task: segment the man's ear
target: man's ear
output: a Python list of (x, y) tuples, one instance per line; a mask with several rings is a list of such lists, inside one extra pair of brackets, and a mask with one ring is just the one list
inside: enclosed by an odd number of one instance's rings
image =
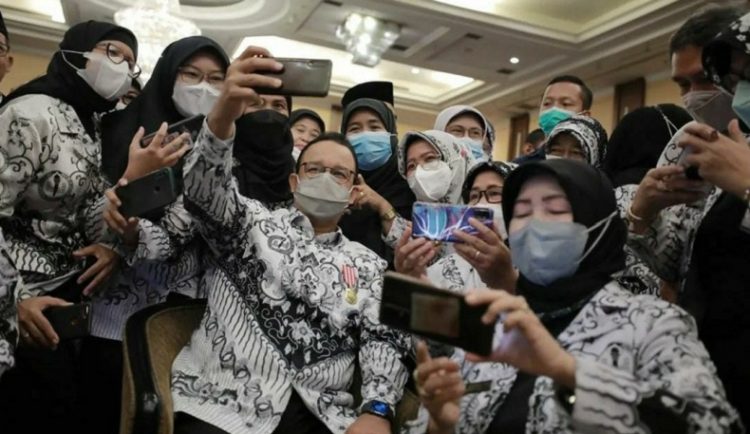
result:
[(296, 173), (292, 173), (291, 175), (290, 173), (288, 180), (291, 192), (296, 192), (297, 187), (299, 182), (299, 178), (297, 174)]

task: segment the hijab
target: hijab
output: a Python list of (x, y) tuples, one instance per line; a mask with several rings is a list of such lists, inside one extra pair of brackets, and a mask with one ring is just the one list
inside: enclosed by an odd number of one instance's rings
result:
[(662, 104), (654, 106), (639, 108), (629, 113), (622, 118), (613, 132), (607, 145), (606, 155), (603, 162), (603, 169), (611, 179), (615, 187), (630, 184), (639, 184), (645, 175), (647, 171), (655, 167), (665, 147), (679, 128), (693, 119), (687, 111), (673, 104)]
[(290, 200), (292, 196), (288, 180), (290, 174), (294, 172), (295, 163), (292, 155), (293, 139), (287, 117), (274, 110), (261, 110), (256, 112), (246, 113), (235, 121), (236, 130), (233, 151), (234, 161), (233, 174), (237, 181), (239, 191), (241, 195), (268, 204), (274, 204)]
[(441, 161), (447, 163), (451, 171), (451, 183), (445, 196), (441, 198), (436, 202), (443, 203), (456, 204), (460, 202), (463, 183), (469, 171), (480, 160), (476, 160), (468, 146), (458, 142), (457, 138), (443, 131), (435, 130), (427, 130), (423, 132), (409, 132), (404, 135), (398, 145), (398, 170), (402, 177), (406, 180), (407, 153), (409, 146), (419, 139), (425, 140), (439, 153)]
[[(387, 200), (400, 216), (410, 218), (412, 205), (415, 199), (405, 179), (399, 175), (396, 148), (396, 138), (397, 130), (394, 114), (383, 101), (366, 98), (361, 98), (350, 102), (345, 106), (342, 118), (341, 133), (345, 135), (348, 121), (356, 111), (366, 109), (370, 110), (377, 114), (383, 123), (387, 131), (392, 134), (391, 139), (392, 154), (388, 161), (381, 167), (373, 170), (360, 172), (367, 185)], [(377, 212), (367, 209), (354, 210), (343, 216), (339, 223), (340, 227), (345, 235), (350, 239), (361, 243), (372, 250), (387, 261), (392, 269), (393, 251), (383, 241), (381, 235), (381, 221), (380, 216)]]
[[(626, 225), (616, 216), (611, 224), (602, 226), (589, 233), (584, 252), (588, 250), (601, 233), (606, 230), (594, 248), (581, 263), (573, 275), (556, 281), (546, 286), (534, 284), (521, 274), (517, 283), (516, 292), (525, 297), (533, 311), (539, 315), (547, 326), (562, 331), (594, 294), (612, 280), (612, 275), (622, 270), (625, 265), (624, 246), (627, 234)], [(506, 180), (503, 189), (503, 209), (506, 227), (510, 225), (516, 200), (525, 182), (539, 176), (549, 175), (558, 182), (565, 193), (572, 209), (573, 221), (589, 227), (611, 215), (617, 208), (613, 187), (605, 173), (589, 164), (567, 159), (558, 159), (530, 163), (521, 166), (512, 172)], [(563, 324), (555, 323), (559, 318), (566, 318)]]
[(228, 57), (220, 45), (211, 39), (203, 36), (192, 36), (175, 41), (165, 48), (154, 68), (152, 75), (139, 96), (124, 109), (106, 115), (102, 122), (102, 162), (103, 170), (111, 182), (116, 182), (122, 175), (127, 167), (129, 148), (132, 138), (140, 126), (144, 126), (146, 135), (155, 132), (163, 122), (171, 124), (184, 119), (173, 103), (172, 96), (179, 69), (189, 58), (201, 51), (207, 51), (217, 56), (225, 69), (229, 63)]
[(96, 134), (95, 124), (93, 117), (94, 113), (100, 113), (108, 111), (114, 108), (117, 101), (110, 101), (97, 94), (84, 80), (71, 65), (81, 69), (85, 68), (87, 60), (80, 54), (67, 52), (63, 54), (63, 50), (83, 52), (89, 52), (93, 50), (97, 43), (103, 40), (118, 40), (129, 46), (133, 51), (137, 59), (137, 39), (130, 30), (110, 23), (101, 22), (92, 20), (77, 24), (69, 28), (65, 33), (59, 45), (59, 50), (55, 52), (47, 68), (46, 74), (31, 81), (21, 86), (9, 94), (2, 102), (3, 107), (12, 100), (26, 95), (41, 94), (58, 99), (68, 104), (74, 109), (88, 136), (94, 141)]
[(440, 112), (436, 118), (433, 128), (435, 130), (446, 131), (448, 125), (452, 120), (461, 115), (468, 114), (472, 114), (479, 118), (483, 129), (482, 143), (489, 139), (490, 147), (490, 156), (492, 153), (492, 147), (494, 143), (494, 128), (482, 113), (475, 108), (467, 105), (455, 105), (447, 108)]
[(464, 203), (468, 203), (472, 187), (477, 176), (488, 171), (494, 172), (500, 176), (504, 181), (508, 177), (513, 170), (519, 166), (513, 162), (493, 161), (484, 161), (478, 163), (471, 168), (466, 176), (462, 187), (461, 196)]
[(592, 166), (600, 168), (605, 157), (607, 138), (607, 133), (599, 122), (590, 116), (580, 115), (575, 115), (560, 122), (551, 132), (544, 145), (545, 153), (549, 155), (550, 146), (554, 138), (560, 134), (565, 133), (572, 135), (578, 142), (582, 148), (586, 161)]
[(308, 109), (298, 109), (291, 112), (288, 121), (289, 126), (292, 127), (300, 120), (306, 118), (313, 120), (318, 126), (322, 135), (325, 131), (325, 123), (318, 113), (312, 110)]
[(735, 49), (743, 53), (750, 55), (750, 47), (747, 42), (750, 41), (750, 12), (731, 23), (703, 48), (702, 53), (702, 61), (704, 70), (706, 74), (716, 86), (729, 93), (733, 93), (734, 89), (727, 88), (724, 78), (730, 73), (731, 59), (732, 50)]

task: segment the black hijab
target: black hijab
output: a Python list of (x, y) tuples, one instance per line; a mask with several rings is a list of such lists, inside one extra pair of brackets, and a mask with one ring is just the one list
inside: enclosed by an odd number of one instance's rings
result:
[(65, 33), (59, 45), (60, 51), (55, 52), (48, 66), (46, 74), (27, 83), (13, 91), (2, 101), (2, 105), (22, 96), (34, 94), (43, 94), (60, 100), (70, 105), (75, 111), (90, 138), (94, 140), (96, 135), (93, 114), (109, 111), (115, 107), (117, 100), (109, 101), (97, 94), (83, 79), (71, 65), (81, 69), (85, 68), (87, 59), (80, 54), (72, 53), (64, 53), (60, 50), (67, 50), (82, 52), (90, 52), (98, 42), (109, 39), (121, 41), (129, 46), (133, 51), (137, 60), (137, 41), (131, 30), (109, 23), (94, 21), (87, 21), (70, 27)]
[(294, 172), (295, 162), (292, 156), (293, 140), (287, 117), (274, 110), (262, 110), (245, 114), (236, 120), (235, 124), (236, 128), (233, 156), (238, 163), (233, 169), (233, 174), (237, 180), (240, 194), (267, 204), (273, 204), (293, 199), (288, 180), (290, 174)]
[[(547, 327), (556, 329), (558, 333), (564, 329), (590, 298), (612, 279), (613, 274), (623, 269), (625, 264), (624, 244), (626, 239), (626, 227), (622, 220), (615, 216), (598, 243), (579, 266), (574, 275), (560, 279), (545, 287), (533, 283), (520, 274), (517, 286), (517, 293), (525, 297), (533, 311), (539, 315)], [(555, 159), (522, 165), (510, 174), (504, 185), (502, 205), (507, 229), (513, 214), (514, 205), (524, 183), (530, 179), (542, 175), (550, 176), (558, 182), (566, 194), (571, 205), (574, 221), (588, 228), (615, 212), (617, 207), (612, 185), (605, 173), (583, 162), (564, 159)], [(599, 236), (605, 226), (601, 226), (589, 233), (585, 251), (589, 249), (592, 244)], [(556, 323), (560, 317), (566, 318), (563, 324)]]
[(295, 123), (301, 119), (308, 118), (312, 120), (318, 124), (321, 134), (325, 132), (325, 123), (321, 117), (315, 111), (308, 109), (298, 109), (291, 112), (288, 122), (290, 127), (294, 126)]
[[(369, 171), (359, 171), (366, 183), (388, 201), (398, 214), (410, 220), (411, 208), (415, 198), (406, 181), (400, 174), (398, 170), (397, 133), (395, 118), (393, 113), (384, 102), (374, 99), (362, 98), (349, 103), (345, 108), (342, 116), (341, 133), (346, 135), (346, 127), (349, 120), (355, 112), (365, 109), (373, 111), (379, 116), (387, 131), (394, 135), (391, 138), (392, 155), (384, 165), (377, 169)], [(343, 232), (349, 239), (359, 242), (372, 250), (387, 261), (392, 268), (393, 252), (383, 241), (381, 235), (381, 217), (377, 212), (367, 209), (361, 210), (353, 210), (342, 218), (339, 224)]]
[(228, 57), (220, 45), (211, 39), (203, 36), (194, 36), (181, 39), (172, 43), (164, 49), (149, 80), (138, 97), (129, 104), (125, 109), (105, 115), (102, 122), (102, 165), (105, 175), (114, 183), (121, 177), (127, 166), (129, 146), (132, 139), (139, 127), (143, 126), (146, 134), (156, 131), (163, 121), (171, 124), (185, 118), (177, 110), (172, 100), (172, 96), (179, 68), (191, 57), (200, 51), (207, 51), (217, 56), (225, 69), (229, 63)]
[(639, 184), (645, 175), (647, 171), (655, 167), (665, 147), (675, 132), (693, 119), (687, 111), (673, 104), (661, 104), (656, 106), (644, 107), (639, 108), (629, 113), (622, 118), (613, 132), (608, 143), (604, 161), (604, 170), (610, 178), (615, 187), (630, 184)]

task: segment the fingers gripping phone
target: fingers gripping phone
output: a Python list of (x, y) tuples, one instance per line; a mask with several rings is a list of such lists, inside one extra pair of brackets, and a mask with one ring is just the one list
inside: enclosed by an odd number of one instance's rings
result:
[(463, 295), (434, 287), (420, 280), (394, 272), (386, 272), (380, 308), (380, 322), (386, 325), (474, 353), (485, 356), (491, 354), (494, 343), (495, 326), (484, 324), (481, 320), (488, 306), (471, 306), (466, 304)]
[(453, 233), (456, 229), (472, 235), (478, 235), (478, 231), (469, 222), (469, 218), (475, 218), (489, 228), (493, 228), (493, 209), (466, 205), (434, 204), (436, 203), (414, 202), (412, 212), (412, 236), (416, 238), (426, 238), (431, 240), (449, 242), (460, 242)]
[[(167, 133), (162, 143), (164, 146), (178, 137), (180, 134), (187, 133), (190, 135), (188, 145), (195, 142), (202, 127), (205, 116), (203, 115), (197, 115), (172, 124), (167, 127)], [(158, 132), (153, 132), (143, 137), (140, 142), (141, 147), (147, 147)]]
[(177, 184), (173, 172), (171, 168), (164, 168), (133, 181), (122, 187), (119, 187), (114, 191), (122, 203), (118, 210), (125, 218), (134, 217), (140, 217), (166, 206), (176, 201), (179, 194)]
[(86, 302), (64, 306), (52, 306), (42, 311), (61, 340), (74, 339), (84, 337), (90, 335), (92, 317), (91, 312), (91, 303)]
[(275, 60), (283, 65), (283, 69), (279, 72), (261, 72), (262, 75), (280, 79), (282, 83), (281, 87), (277, 88), (255, 88), (256, 93), (270, 95), (308, 96), (321, 97), (327, 96), (329, 91), (332, 71), (332, 64), (331, 60), (325, 59), (305, 59), (283, 58), (275, 58)]

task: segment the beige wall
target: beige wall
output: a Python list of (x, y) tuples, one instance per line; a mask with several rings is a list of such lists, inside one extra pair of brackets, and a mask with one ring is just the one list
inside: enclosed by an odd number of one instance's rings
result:
[(0, 85), (0, 92), (7, 95), (11, 90), (26, 82), (43, 74), (46, 70), (50, 58), (33, 54), (11, 50), (14, 60), (14, 64), (12, 69), (4, 78)]
[[(667, 77), (652, 79), (647, 79), (645, 101), (645, 105), (653, 105), (663, 103), (671, 103), (683, 106), (678, 87)], [(594, 102), (591, 110), (592, 116), (598, 120), (611, 135), (613, 129), (614, 119), (614, 87), (597, 90), (594, 94)], [(506, 160), (508, 153), (510, 126), (510, 115), (489, 112), (485, 113), (496, 127), (497, 135), (493, 158), (501, 160)], [(538, 111), (530, 112), (530, 121), (529, 125), (530, 131), (538, 127)]]

